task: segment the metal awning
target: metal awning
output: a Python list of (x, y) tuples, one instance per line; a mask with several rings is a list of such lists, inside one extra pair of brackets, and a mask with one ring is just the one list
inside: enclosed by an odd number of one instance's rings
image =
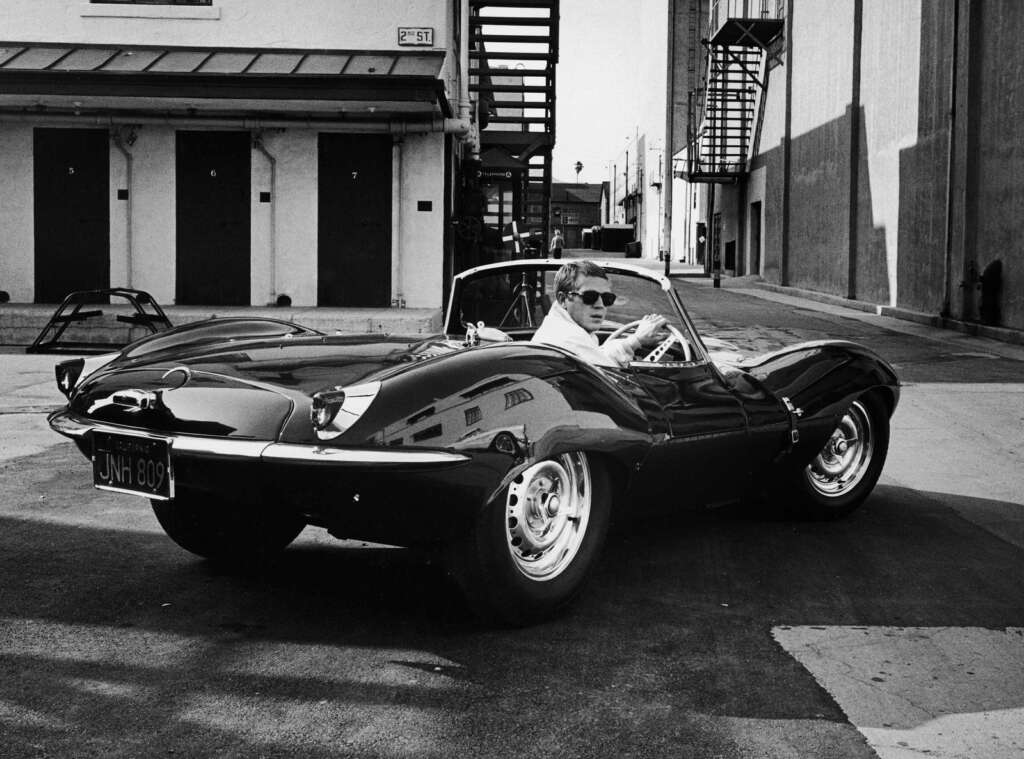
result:
[(234, 116), (340, 120), (449, 117), (453, 113), (440, 75), (446, 54), (442, 51), (376, 51), (117, 46), (0, 42), (0, 112), (41, 113), (129, 113), (189, 116)]

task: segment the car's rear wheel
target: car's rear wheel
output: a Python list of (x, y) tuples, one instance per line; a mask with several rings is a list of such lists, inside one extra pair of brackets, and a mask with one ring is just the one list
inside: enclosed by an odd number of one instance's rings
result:
[(258, 505), (227, 502), (210, 495), (189, 494), (181, 495), (170, 501), (151, 500), (154, 512), (165, 533), (181, 547), (204, 558), (223, 561), (248, 561), (265, 559), (281, 552), (296, 538), (305, 526), (303, 521), (295, 516)]
[(482, 507), (468, 533), (450, 547), (454, 572), (471, 605), (484, 619), (517, 626), (541, 620), (559, 610), (579, 593), (597, 560), (608, 529), (611, 498), (608, 476), (597, 459), (577, 450), (537, 462), (518, 475), (499, 497)]
[(856, 399), (843, 414), (832, 434), (811, 462), (793, 477), (797, 498), (797, 506), (804, 516), (819, 519), (832, 519), (844, 516), (860, 506), (874, 488), (880, 475), (886, 458), (890, 436), (889, 415), (884, 405), (876, 395), (869, 394)]

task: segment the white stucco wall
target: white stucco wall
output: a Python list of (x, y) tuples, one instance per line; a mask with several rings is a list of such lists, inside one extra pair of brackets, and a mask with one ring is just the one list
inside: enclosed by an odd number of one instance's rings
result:
[[(121, 5), (90, 3), (86, 0), (3, 0), (0, 4), (0, 26), (7, 41), (133, 45), (177, 45), (317, 49), (418, 51), (431, 48), (399, 47), (396, 37), (399, 26), (433, 28), (435, 49), (448, 49), (453, 42), (455, 0), (404, 0), (400, 3), (380, 3), (376, 0), (259, 0), (213, 0), (212, 6)], [(272, 202), (260, 203), (259, 192), (271, 192), (271, 163), (257, 150), (252, 153), (251, 242), (251, 304), (269, 304), (280, 294), (288, 294), (296, 306), (317, 304), (317, 132), (308, 129), (266, 130), (263, 144), (277, 162)], [(144, 124), (130, 150), (133, 163), (132, 187), (131, 278), (129, 282), (128, 200), (117, 200), (117, 189), (129, 189), (124, 155), (112, 144), (110, 155), (110, 286), (130, 285), (151, 292), (162, 304), (174, 303), (176, 236), (175, 199), (175, 127)], [(401, 226), (393, 247), (399, 256), (391, 291), (410, 307), (438, 307), (441, 301), (444, 227), (444, 135), (434, 134), (405, 136), (401, 149), (401, 174), (393, 194)], [(34, 269), (32, 129), (44, 123), (4, 123), (0, 117), (0, 236), (0, 289), (6, 289), (15, 301), (32, 301)], [(450, 50), (442, 74), (451, 97), (455, 90), (454, 51)], [(431, 201), (430, 211), (418, 211), (418, 201)]]
[[(252, 304), (263, 305), (273, 301), (278, 295), (287, 294), (296, 306), (315, 305), (317, 296), (317, 261), (318, 169), (317, 152), (318, 134), (312, 130), (265, 131), (264, 140), (266, 150), (275, 158), (277, 175), (275, 193), (270, 204), (259, 202), (259, 192), (270, 191), (270, 166), (263, 154), (254, 151), (252, 167)], [(273, 254), (270, 242), (270, 214), (276, 211), (276, 236)], [(275, 261), (276, 289), (271, 293), (270, 265), (272, 257)]]
[[(400, 253), (402, 262), (400, 278), (397, 284), (408, 308), (436, 308), (441, 306), (443, 268), (444, 198), (444, 136), (438, 133), (406, 136), (402, 144), (401, 203), (399, 210), (401, 223)], [(418, 201), (431, 201), (431, 211), (418, 211)]]
[(854, 0), (832, 0), (827, 3), (799, 3), (794, 12), (800, 15), (787, 29), (796, 61), (792, 73), (792, 95), (791, 136), (794, 140), (817, 129), (824, 124), (844, 119), (849, 106), (852, 83), (853, 34)]
[[(138, 131), (138, 139), (133, 149), (134, 161), (133, 242), (134, 262), (133, 287), (147, 291), (161, 303), (170, 304), (174, 302), (175, 289), (176, 213), (175, 182), (175, 130), (169, 127), (146, 127)], [(111, 155), (111, 166), (117, 165), (121, 160), (118, 155)], [(112, 249), (112, 261), (123, 255)], [(112, 216), (111, 222), (112, 228), (121, 222)], [(123, 284), (112, 280), (111, 285)]]
[(900, 208), (900, 164), (902, 151), (916, 144), (918, 135), (918, 98), (906, 94), (917, 92), (920, 73), (921, 0), (901, 0), (899, 14), (893, 14), (889, 3), (882, 0), (868, 0), (864, 3), (861, 67), (861, 104), (864, 116), (863, 138), (866, 149), (867, 177), (861, 177), (870, 187), (870, 208), (860, 211), (870, 213), (872, 228), (883, 229), (889, 282), (890, 305), (895, 305), (897, 296), (898, 248)]
[(767, 153), (773, 150), (779, 149), (785, 137), (785, 104), (786, 70), (785, 65), (779, 65), (769, 71), (766, 81), (766, 88), (762, 95), (764, 99), (762, 120), (760, 126), (759, 142), (757, 146), (759, 154)]
[(33, 208), (34, 200), (33, 165), (33, 132), (30, 126), (0, 124), (0, 183), (0, 289), (9, 292), (12, 302), (31, 302), (34, 295), (34, 243)]
[(84, 42), (126, 44), (182, 44), (182, 39), (195, 46), (220, 45), (242, 47), (363, 49), (368, 50), (397, 49), (397, 27), (433, 27), (435, 47), (445, 48), (451, 39), (449, 0), (403, 0), (399, 3), (382, 3), (377, 0), (258, 0), (214, 0), (210, 7), (143, 6), (92, 4), (85, 0), (4, 0), (0, 5), (0, 26), (5, 40), (52, 42)]
[[(288, 294), (296, 307), (317, 305), (317, 132), (310, 130), (265, 131), (263, 144), (276, 161), (276, 184), (271, 203), (260, 203), (260, 192), (271, 192), (271, 164), (262, 153), (253, 150), (251, 166), (251, 304), (261, 306), (272, 302), (277, 294)], [(176, 259), (175, 128), (147, 125), (137, 130), (137, 140), (129, 149), (133, 160), (132, 186), (128, 187), (125, 156), (112, 144), (110, 150), (110, 286), (130, 286), (149, 291), (161, 304), (174, 304)], [(392, 292), (412, 308), (435, 308), (441, 306), (444, 220), (444, 138), (443, 134), (406, 135), (401, 145), (401, 182), (393, 197), (399, 202), (400, 230), (394, 252), (401, 256), (400, 279), (392, 283)], [(32, 302), (34, 290), (33, 126), (0, 124), (0, 207), (0, 289), (9, 291), (13, 302)], [(127, 200), (117, 200), (117, 189), (130, 189), (132, 210), (132, 280), (128, 282)], [(274, 246), (271, 242), (271, 212), (276, 212)], [(275, 264), (276, 287), (272, 292), (270, 266)], [(419, 201), (430, 201), (430, 211), (418, 211)]]

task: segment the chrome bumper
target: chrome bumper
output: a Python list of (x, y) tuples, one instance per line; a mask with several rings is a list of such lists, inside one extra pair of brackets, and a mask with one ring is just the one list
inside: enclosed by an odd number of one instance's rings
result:
[(386, 449), (352, 449), (260, 441), (227, 439), (175, 434), (160, 434), (128, 428), (85, 422), (73, 416), (66, 410), (59, 410), (48, 416), (48, 423), (54, 431), (73, 439), (81, 439), (91, 431), (167, 440), (173, 453), (182, 453), (210, 458), (261, 461), (269, 463), (295, 463), (350, 466), (450, 466), (469, 461), (469, 456), (441, 451)]

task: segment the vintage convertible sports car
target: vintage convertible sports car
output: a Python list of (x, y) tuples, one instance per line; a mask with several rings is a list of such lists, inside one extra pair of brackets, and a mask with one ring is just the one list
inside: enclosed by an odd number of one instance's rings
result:
[(835, 518), (856, 508), (872, 491), (884, 463), (900, 385), (891, 367), (866, 347), (843, 341), (816, 341), (749, 358), (702, 340), (668, 279), (627, 263), (604, 263), (616, 300), (598, 337), (605, 340), (630, 332), (644, 314), (659, 312), (669, 319), (663, 342), (623, 369), (591, 366), (565, 350), (528, 341), (553, 299), (553, 279), (561, 260), (522, 260), (479, 267), (456, 276), (441, 336), (326, 335), (298, 325), (270, 319), (224, 318), (188, 324), (144, 338), (113, 354), (66, 361), (56, 367), (57, 381), (69, 404), (48, 418), (53, 429), (73, 439), (91, 462), (95, 487), (147, 497), (166, 533), (185, 549), (212, 560), (249, 560), (282, 550), (309, 524), (337, 536), (397, 545), (438, 547), (473, 607), (496, 621), (521, 625), (550, 615), (577, 594), (597, 560), (612, 516), (717, 504), (766, 493), (758, 502), (798, 507), (813, 518)]

